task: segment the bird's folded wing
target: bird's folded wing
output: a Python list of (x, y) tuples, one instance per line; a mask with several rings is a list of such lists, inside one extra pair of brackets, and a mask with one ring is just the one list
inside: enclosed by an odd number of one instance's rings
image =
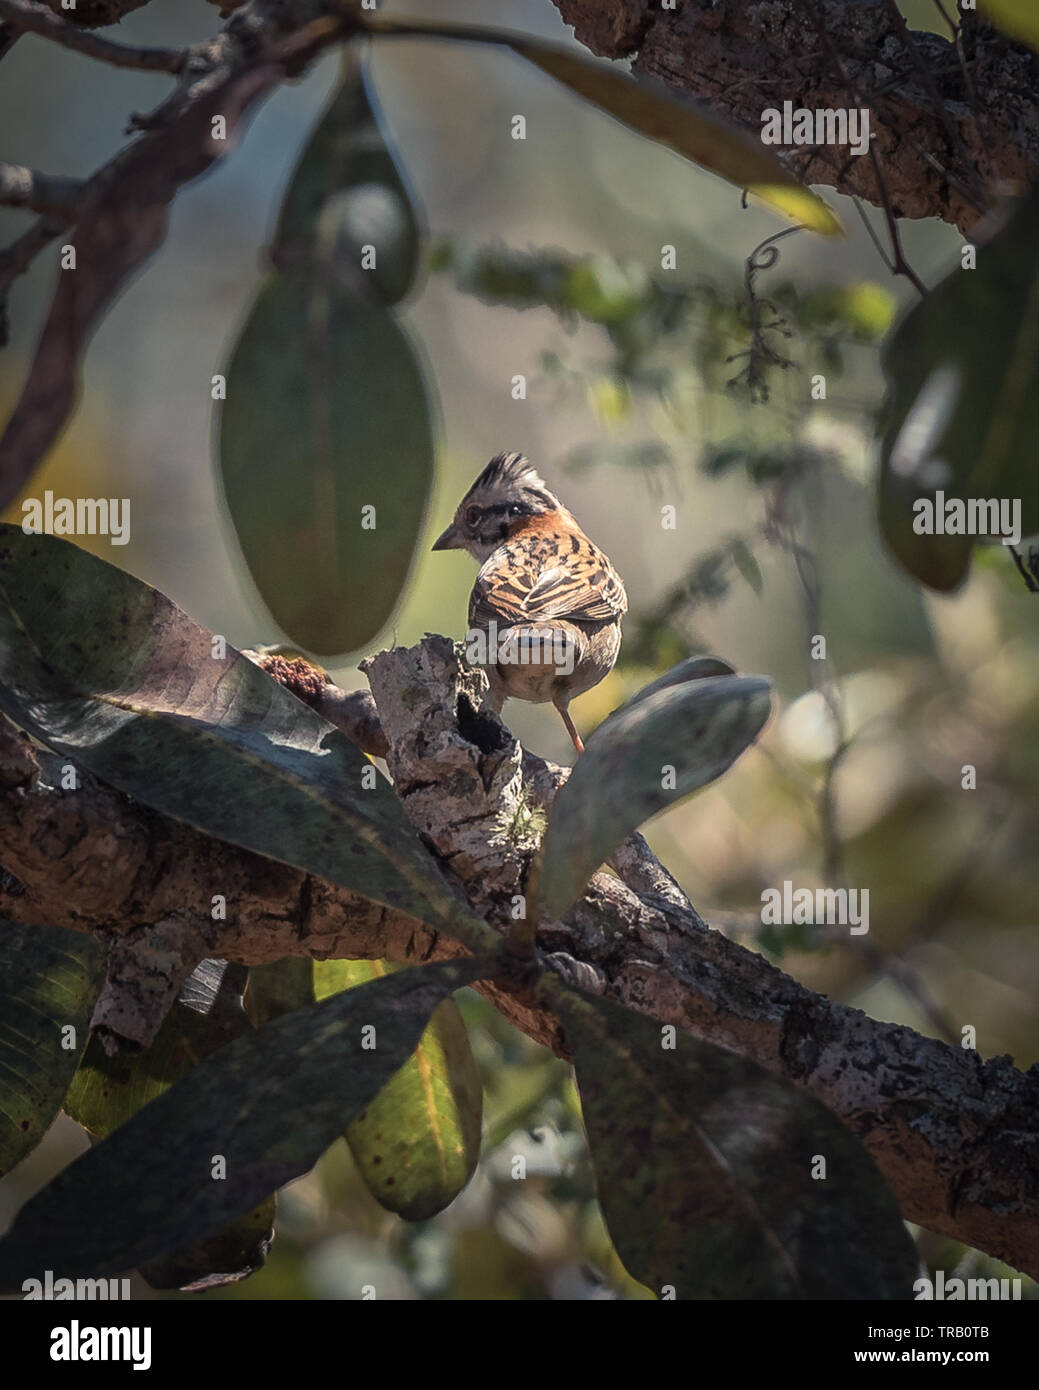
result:
[(599, 552), (591, 550), (585, 555), (569, 557), (567, 564), (544, 569), (532, 558), (507, 551), (492, 557), (479, 572), (470, 598), (469, 627), (480, 628), (494, 620), (500, 628), (522, 621), (536, 622), (557, 619), (592, 622), (618, 619), (628, 609), (625, 590), (617, 575)]

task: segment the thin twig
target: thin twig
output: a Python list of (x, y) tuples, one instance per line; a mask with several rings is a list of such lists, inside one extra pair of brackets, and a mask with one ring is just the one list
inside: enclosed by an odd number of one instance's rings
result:
[[(907, 277), (922, 297), (926, 297), (926, 288), (906, 259), (892, 205), (889, 186), (872, 139), (869, 144), (869, 153), (880, 193), (892, 247), (892, 272)], [(842, 61), (818, 13), (817, 6), (810, 0), (800, 0), (801, 7), (805, 9), (838, 76), (848, 94), (852, 96), (859, 111), (863, 111), (863, 102), (856, 84), (848, 77)]]
[[(978, 147), (981, 153), (982, 166), (989, 186), (994, 187), (998, 181), (998, 171), (994, 165), (990, 142), (986, 137), (983, 129), (981, 105), (963, 46), (963, 16), (955, 26), (953, 40), (964, 89), (977, 135)], [(940, 7), (940, 0), (936, 0)]]
[(853, 195), (853, 204), (878, 254), (890, 271), (894, 274), (894, 268), (882, 243), (866, 214), (862, 205), (862, 201), (857, 195)]
[(961, 1040), (961, 1033), (937, 1002), (916, 970), (901, 958), (885, 950), (867, 937), (854, 938), (855, 948), (862, 954), (876, 972), (887, 977), (915, 1002), (929, 1021), (940, 1039), (957, 1045)]
[(1009, 549), (1015, 564), (1029, 592), (1035, 593), (1039, 592), (1039, 557), (1034, 549), (1030, 549), (1027, 566), (1022, 559), (1016, 547), (1011, 545)]
[(903, 245), (892, 205), (889, 188), (881, 160), (871, 143), (869, 151), (882, 198), (882, 205), (892, 246), (893, 273), (904, 275), (923, 298), (927, 296), (927, 290), (905, 257)]
[(81, 201), (84, 187), (81, 181), (58, 175), (47, 175), (27, 167), (0, 162), (0, 204), (28, 209), (40, 213), (66, 218), (74, 215)]
[(922, 161), (930, 166), (943, 180), (962, 194), (966, 201), (983, 213), (988, 209), (979, 206), (974, 195), (964, 181), (929, 151), (911, 136), (906, 136), (907, 144)]
[(0, 0), (0, 17), (16, 29), (34, 33), (84, 55), (119, 67), (178, 73), (185, 62), (186, 51), (119, 44), (69, 23), (35, 0)]
[(897, 0), (885, 0), (885, 5), (892, 23), (904, 48), (911, 58), (930, 100), (944, 128), (951, 147), (959, 156), (970, 176), (974, 187), (970, 200), (979, 212), (987, 212), (987, 204), (977, 176), (977, 171), (971, 160), (959, 131), (949, 114), (945, 101), (938, 89), (933, 77), (918, 48), (898, 7)]
[(957, 38), (959, 31), (959, 26), (952, 19), (946, 10), (942, 0), (932, 0), (942, 18), (950, 30), (950, 34), (953, 40)]

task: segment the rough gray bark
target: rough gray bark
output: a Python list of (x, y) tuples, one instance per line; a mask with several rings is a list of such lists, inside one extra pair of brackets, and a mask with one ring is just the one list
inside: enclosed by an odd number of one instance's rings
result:
[[(913, 33), (909, 47), (897, 29), (889, 0), (683, 0), (676, 10), (664, 9), (654, 0), (552, 0), (579, 40), (594, 53), (616, 59), (634, 55), (633, 70), (638, 76), (662, 79), (760, 136), (762, 111), (788, 100), (810, 109), (869, 107), (892, 213), (905, 218), (939, 217), (967, 231), (1004, 188), (1035, 180), (1039, 173), (1039, 57), (965, 12), (962, 57), (950, 40), (931, 33)], [(800, 149), (791, 161), (807, 182), (832, 186), (882, 207), (886, 198), (873, 160), (846, 157), (829, 149)]]
[[(887, 1177), (907, 1218), (1004, 1259), (1023, 1272), (1039, 1273), (1039, 1066), (1021, 1074), (1006, 1057), (990, 1060), (869, 1017), (807, 990), (758, 956), (707, 927), (639, 837), (634, 837), (612, 860), (618, 875), (600, 871), (565, 921), (539, 923), (538, 948), (574, 983), (745, 1055), (811, 1091), (856, 1130)], [(12, 920), (89, 930), (116, 947), (106, 995), (107, 1014), (144, 1032), (161, 1016), (162, 979), (170, 995), (197, 955), (254, 963), (295, 955), (426, 960), (463, 953), (430, 928), (300, 872), (196, 835), (83, 776), (79, 791), (60, 791), (60, 762), (8, 727), (0, 733), (0, 887), (0, 912)], [(441, 863), (445, 875), (494, 926), (508, 927), (513, 894), (522, 892), (552, 798), (567, 772), (524, 751), (484, 703), (485, 678), (460, 665), (452, 642), (429, 636), (415, 647), (381, 653), (367, 663), (395, 785), (409, 818)], [(484, 992), (524, 1032), (565, 1056), (565, 1041), (555, 1019), (522, 990), (493, 985)], [(227, 921), (210, 918), (214, 890), (228, 899)], [(362, 709), (363, 729), (372, 734), (371, 710)]]

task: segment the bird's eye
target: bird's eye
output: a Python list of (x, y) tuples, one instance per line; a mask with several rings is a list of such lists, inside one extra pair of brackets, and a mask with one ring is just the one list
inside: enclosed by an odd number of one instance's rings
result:
[(470, 527), (474, 527), (477, 523), (481, 514), (481, 509), (475, 505), (471, 505), (466, 509), (465, 516), (466, 524)]

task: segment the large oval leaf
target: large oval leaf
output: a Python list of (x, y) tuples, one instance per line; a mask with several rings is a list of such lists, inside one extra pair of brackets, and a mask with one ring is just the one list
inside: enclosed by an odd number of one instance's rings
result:
[(367, 788), (372, 765), (347, 738), (248, 660), (192, 621), (169, 599), (140, 581), (58, 537), (24, 535), (19, 527), (0, 525), (0, 708), (35, 736), (125, 793), (203, 832), (316, 874), (443, 928), (476, 949), (500, 938), (452, 894), (408, 822), (396, 796), (382, 777)]
[(698, 656), (684, 659), (643, 687), (629, 700), (627, 708), (631, 708), (634, 704), (661, 690), (703, 678), (735, 675), (735, 669), (722, 659), (712, 656)]
[(639, 694), (595, 730), (553, 805), (543, 846), (538, 888), (538, 902), (544, 916), (558, 920), (575, 900), (594, 871), (626, 836), (648, 818), (721, 775), (755, 738), (769, 716), (770, 684), (762, 677), (703, 675), (712, 667), (701, 658), (678, 667), (686, 673), (678, 684), (671, 683), (671, 672), (654, 683), (651, 693)]
[(739, 1055), (679, 1032), (671, 1048), (659, 1023), (604, 999), (579, 996), (553, 980), (549, 992), (572, 1052), (602, 1209), (614, 1244), (629, 1273), (660, 1295), (668, 1288), (677, 1299), (909, 1299), (916, 1272), (917, 1257), (893, 1196), (869, 1155), (849, 1129), (816, 1099)]
[(93, 1008), (104, 981), (104, 955), (94, 938), (67, 929), (20, 925), (0, 920), (0, 1176), (7, 1173), (38, 1144), (57, 1115), (86, 1045)]
[[(481, 1138), (482, 1084), (458, 1005), (448, 998), (437, 1007), (413, 1054), (346, 1132), (347, 1141), (366, 1186), (382, 1206), (410, 1221), (425, 1221), (447, 1207), (469, 1182), (478, 1162)], [(401, 967), (387, 961), (338, 961), (316, 962), (314, 972), (317, 998), (393, 973)]]
[[(909, 572), (932, 588), (945, 592), (958, 586), (968, 573), (972, 545), (986, 537), (952, 532), (957, 502), (986, 501), (1009, 504), (1006, 519), (1013, 520), (1013, 502), (1019, 502), (1020, 538), (1039, 531), (1039, 485), (1032, 452), (1039, 429), (1039, 193), (1023, 199), (1001, 231), (977, 251), (977, 269), (956, 269), (905, 317), (882, 352), (888, 384), (879, 492), (880, 525), (887, 544)], [(932, 534), (926, 531), (927, 508), (931, 511)]]
[[(344, 286), (387, 306), (399, 302), (411, 289), (421, 260), (422, 230), (414, 198), (386, 136), (369, 69), (356, 44), (343, 48), (341, 81), (298, 162), (284, 199), (273, 247), (273, 258), (278, 265), (294, 267), (320, 260), (330, 265)], [(376, 248), (376, 265), (368, 271), (361, 268), (361, 249), (366, 244)]]
[(364, 27), (373, 33), (504, 45), (625, 125), (760, 197), (765, 203), (812, 230), (829, 235), (842, 233), (840, 220), (824, 200), (797, 181), (786, 168), (763, 144), (662, 83), (637, 81), (621, 69), (524, 35), (499, 30), (444, 24), (418, 24), (390, 18), (362, 16)]
[(272, 275), (261, 289), (233, 352), (219, 420), (220, 472), (228, 507), (248, 568), (270, 612), (293, 643), (325, 656), (357, 650), (377, 634), (391, 616), (405, 583), (423, 521), (432, 478), (434, 454), (430, 408), (421, 370), (410, 342), (389, 311), (343, 292), (327, 274), (296, 271)]
[(216, 1232), (313, 1166), (323, 1151), (348, 1127), (413, 1051), (436, 1005), (455, 989), (487, 975), (494, 967), (486, 959), (434, 964), (410, 969), (292, 1012), (238, 1038), (203, 1061), (104, 1140), (77, 1159), (23, 1207), (0, 1247), (0, 1288), (9, 1289), (50, 1267), (70, 1277), (113, 1275)]

